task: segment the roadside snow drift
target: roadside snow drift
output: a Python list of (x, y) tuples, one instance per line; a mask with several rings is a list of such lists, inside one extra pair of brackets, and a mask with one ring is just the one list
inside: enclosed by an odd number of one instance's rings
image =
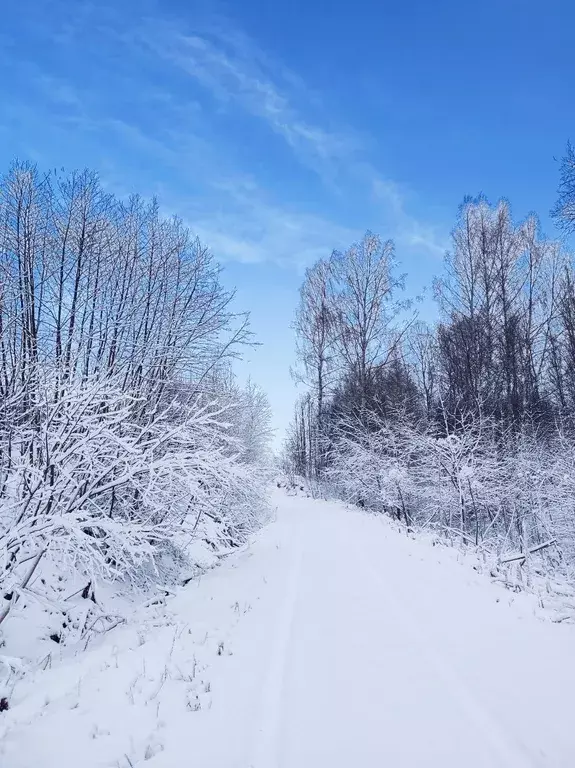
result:
[(404, 536), (387, 521), (335, 504), (276, 493), (277, 517), (251, 545), (179, 592), (165, 607), (147, 607), (132, 625), (115, 628), (84, 652), (52, 662), (51, 668), (31, 673), (17, 686), (9, 710), (0, 714), (0, 763), (3, 768), (79, 768), (149, 766), (153, 768), (346, 768), (417, 767), (514, 768), (575, 766), (574, 692), (575, 688), (575, 626), (546, 621), (532, 596), (510, 592), (458, 561), (457, 551)]

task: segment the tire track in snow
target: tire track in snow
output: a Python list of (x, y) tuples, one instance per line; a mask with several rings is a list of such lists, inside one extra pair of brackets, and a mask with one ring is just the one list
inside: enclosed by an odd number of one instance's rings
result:
[[(397, 597), (389, 586), (394, 581), (386, 582), (381, 573), (366, 561), (366, 553), (361, 551), (354, 537), (352, 546), (358, 560), (363, 566), (372, 580), (378, 587), (384, 603), (393, 617), (396, 625), (415, 652), (434, 673), (438, 681), (457, 704), (468, 720), (479, 732), (491, 749), (501, 768), (536, 768), (541, 765), (539, 761), (534, 762), (519, 745), (514, 744), (485, 706), (458, 674), (453, 665), (448, 662), (438, 648), (429, 645), (432, 640), (424, 622), (415, 619), (413, 615)], [(420, 640), (420, 636), (426, 637), (426, 644)], [(344, 545), (350, 546), (347, 540)]]
[(293, 549), (287, 577), (285, 592), (278, 614), (269, 663), (262, 690), (259, 716), (257, 720), (257, 730), (255, 735), (250, 768), (277, 768), (280, 758), (279, 751), (279, 733), (285, 675), (288, 651), (292, 636), (295, 610), (299, 587), (303, 548), (302, 540), (295, 525), (290, 545)]

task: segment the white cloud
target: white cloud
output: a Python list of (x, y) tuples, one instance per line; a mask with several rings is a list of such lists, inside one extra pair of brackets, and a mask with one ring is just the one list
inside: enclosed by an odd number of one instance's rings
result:
[(272, 61), (251, 41), (240, 33), (212, 27), (190, 33), (155, 21), (142, 26), (136, 36), (147, 48), (173, 64), (186, 73), (215, 97), (221, 104), (242, 108), (245, 112), (266, 122), (269, 127), (286, 142), (303, 163), (331, 182), (335, 171), (340, 170), (354, 151), (357, 143), (349, 132), (336, 131), (309, 118), (309, 112), (314, 110), (316, 99), (297, 76)]
[[(366, 211), (370, 210), (369, 189), (375, 199), (375, 217), (381, 215), (382, 222), (374, 220), (373, 227), (383, 223), (400, 244), (426, 251), (435, 256), (444, 254), (445, 238), (433, 227), (409, 213), (405, 194), (396, 182), (386, 178), (363, 157), (357, 137), (350, 130), (334, 130), (312, 94), (301, 79), (270, 58), (248, 37), (224, 24), (188, 30), (160, 24), (157, 20), (140, 29), (137, 36), (146, 46), (190, 76), (224, 106), (241, 109), (266, 123), (274, 133), (282, 137), (301, 163), (315, 171), (329, 186), (330, 190), (348, 194), (349, 189), (362, 188), (366, 190)], [(237, 254), (253, 253), (251, 248), (244, 249), (242, 237), (235, 250)], [(289, 231), (290, 214), (286, 214), (286, 227)], [(221, 238), (227, 240), (223, 232)]]
[[(209, 114), (201, 107), (192, 88), (189, 92), (164, 77), (161, 85), (143, 74), (140, 80), (128, 82), (136, 68), (114, 73), (116, 88), (124, 88), (144, 120), (117, 112), (120, 99), (109, 99), (106, 87), (87, 86), (70, 75), (70, 83), (43, 72), (35, 74), (36, 84), (55, 107), (50, 123), (94, 135), (96, 141), (112, 136), (143, 158), (151, 158), (154, 169), (153, 188), (139, 189), (145, 196), (164, 187), (163, 199), (168, 203), (171, 186), (172, 202), (166, 207), (181, 211), (194, 230), (222, 257), (247, 262), (274, 261), (299, 267), (355, 240), (362, 232), (318, 214), (305, 213), (297, 204), (273, 199), (274, 190), (264, 193), (255, 179), (247, 178), (230, 158), (226, 137), (211, 135)], [(210, 93), (224, 109), (243, 111), (268, 126), (282, 140), (302, 165), (313, 170), (327, 185), (323, 208), (327, 210), (339, 190), (338, 209), (346, 196), (353, 197), (354, 207), (365, 198), (365, 213), (359, 229), (370, 227), (396, 239), (399, 245), (439, 256), (446, 246), (435, 229), (408, 211), (407, 196), (398, 184), (386, 178), (366, 159), (354, 131), (333, 127), (318, 98), (299, 77), (268, 56), (250, 39), (224, 22), (196, 24), (192, 28), (155, 18), (134, 26), (118, 25), (117, 17), (112, 26), (99, 25), (93, 45), (125, 45), (126, 56), (144, 56), (140, 73), (153, 72), (158, 61), (171, 65)], [(109, 170), (113, 179), (127, 187), (121, 166), (114, 169), (114, 155), (110, 153)], [(234, 136), (228, 138), (233, 148)]]
[(342, 248), (357, 238), (359, 233), (350, 228), (339, 225), (323, 217), (274, 204), (252, 179), (238, 178), (220, 182), (216, 185), (218, 203), (181, 209), (181, 214), (196, 234), (207, 243), (218, 258), (250, 263), (272, 261), (285, 266), (290, 265), (302, 270), (319, 258), (328, 256), (334, 248)]
[(448, 247), (448, 243), (444, 233), (438, 227), (424, 223), (408, 213), (406, 209), (406, 196), (395, 182), (374, 177), (372, 181), (372, 189), (375, 200), (385, 207), (388, 213), (392, 231), (391, 235), (396, 239), (399, 246), (403, 245), (415, 249), (421, 249), (434, 256), (439, 257), (443, 256)]
[(80, 108), (82, 103), (81, 99), (76, 89), (69, 83), (60, 78), (54, 77), (44, 72), (40, 72), (35, 79), (37, 87), (43, 92), (45, 96), (52, 100), (55, 104), (59, 104), (65, 107)]

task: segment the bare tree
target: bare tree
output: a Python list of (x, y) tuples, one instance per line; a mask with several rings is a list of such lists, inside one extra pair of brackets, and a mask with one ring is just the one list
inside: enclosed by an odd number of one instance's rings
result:
[(406, 327), (398, 325), (398, 316), (407, 303), (397, 300), (397, 291), (403, 288), (403, 276), (396, 276), (396, 262), (393, 242), (389, 240), (384, 242), (378, 236), (368, 232), (361, 241), (342, 253), (334, 252), (331, 262), (331, 288), (333, 293), (337, 322), (337, 342), (340, 355), (347, 369), (357, 378), (360, 396), (360, 407), (365, 408), (370, 379), (376, 369), (389, 361), (400, 343)]
[[(195, 535), (207, 535), (214, 547), (236, 545), (265, 508), (263, 462), (269, 431), (269, 406), (264, 394), (251, 383), (245, 390), (218, 375), (250, 340), (247, 315), (232, 312), (233, 293), (222, 288), (219, 268), (209, 251), (176, 219), (161, 218), (157, 204), (134, 197), (124, 203), (103, 191), (96, 175), (90, 172), (41, 176), (33, 166), (16, 163), (0, 183), (0, 547), (2, 593), (17, 595), (28, 584), (30, 561), (36, 569), (51, 557), (56, 569), (69, 566), (104, 578), (119, 572), (132, 578), (136, 567), (153, 573), (168, 542), (184, 545)], [(14, 603), (0, 607), (0, 621), (7, 616)]]
[(315, 403), (313, 434), (314, 471), (317, 475), (321, 474), (325, 461), (326, 442), (324, 428), (324, 414), (326, 399), (333, 391), (338, 369), (336, 341), (336, 309), (331, 289), (332, 283), (331, 265), (329, 261), (320, 260), (307, 270), (300, 292), (300, 300), (296, 313), (294, 327), (296, 334), (296, 351), (300, 365), (294, 372), (294, 378), (307, 386)]
[(478, 411), (479, 405), (491, 415), (520, 427), (525, 420), (543, 418), (547, 412), (544, 400), (545, 370), (550, 349), (550, 334), (556, 310), (558, 270), (562, 257), (558, 244), (540, 237), (538, 221), (532, 216), (517, 225), (512, 221), (508, 204), (503, 201), (493, 208), (483, 198), (465, 202), (453, 233), (453, 249), (446, 259), (446, 276), (436, 282), (436, 290), (442, 312), (442, 320), (438, 330), (439, 357), (446, 384), (444, 398), (454, 413), (457, 409), (468, 414)]
[(419, 321), (411, 327), (407, 336), (407, 358), (414, 373), (417, 384), (424, 400), (425, 413), (429, 422), (433, 417), (438, 384), (437, 377), (437, 342), (432, 330), (429, 326)]

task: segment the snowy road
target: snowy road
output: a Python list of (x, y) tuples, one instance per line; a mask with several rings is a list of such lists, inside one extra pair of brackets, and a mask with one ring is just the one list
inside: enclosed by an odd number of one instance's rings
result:
[(504, 766), (575, 765), (575, 740), (571, 730), (575, 709), (568, 694), (574, 679), (572, 671), (564, 668), (575, 651), (573, 634), (529, 620), (527, 626), (501, 602), (509, 596), (439, 551), (399, 536), (384, 522), (308, 500), (292, 499), (286, 503), (283, 540), (291, 551), (285, 590), (266, 683), (254, 768), (296, 768), (360, 766)]
[(410, 539), (386, 522), (338, 505), (277, 494), (278, 519), (245, 551), (176, 596), (163, 620), (149, 620), (141, 630), (120, 629), (99, 648), (39, 676), (33, 688), (11, 712), (0, 758), (3, 768), (53, 768), (144, 765), (153, 768), (363, 768), (436, 766), (442, 768), (508, 768), (575, 765), (575, 627), (548, 623), (534, 616), (534, 598), (505, 591), (457, 560), (456, 551)]

